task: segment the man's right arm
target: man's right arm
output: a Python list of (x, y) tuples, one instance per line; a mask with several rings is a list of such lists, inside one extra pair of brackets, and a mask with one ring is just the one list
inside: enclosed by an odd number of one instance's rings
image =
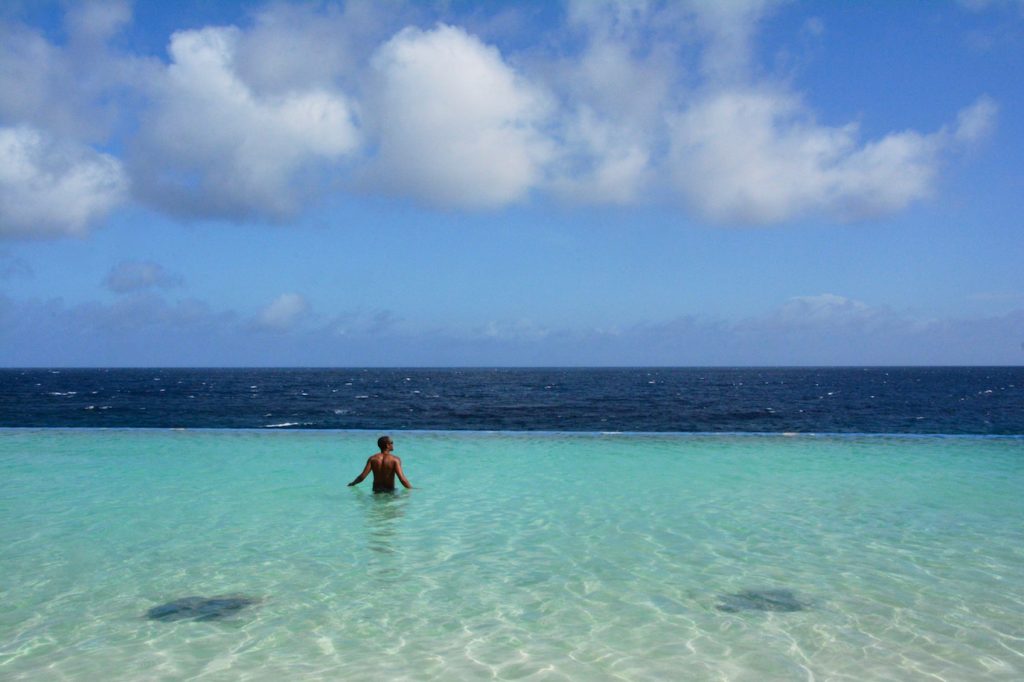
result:
[(371, 470), (371, 463), (372, 457), (367, 460), (366, 464), (363, 470), (358, 477), (348, 484), (348, 486), (354, 486), (358, 484), (364, 480)]

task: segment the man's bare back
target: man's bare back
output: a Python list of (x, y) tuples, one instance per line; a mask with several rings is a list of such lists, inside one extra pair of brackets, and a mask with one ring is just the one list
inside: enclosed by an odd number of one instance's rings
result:
[(396, 476), (405, 488), (412, 488), (402, 469), (401, 459), (392, 453), (393, 443), (390, 438), (385, 436), (377, 440), (381, 451), (369, 457), (361, 474), (347, 485), (355, 486), (364, 480), (369, 473), (373, 472), (373, 492), (390, 492), (395, 490), (394, 480)]

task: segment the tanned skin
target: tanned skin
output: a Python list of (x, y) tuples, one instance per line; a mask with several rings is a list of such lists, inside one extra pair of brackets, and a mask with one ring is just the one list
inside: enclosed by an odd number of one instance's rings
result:
[(390, 437), (385, 436), (377, 440), (381, 451), (369, 457), (363, 470), (359, 476), (347, 485), (354, 486), (362, 482), (372, 470), (373, 476), (373, 492), (393, 492), (395, 488), (394, 480), (396, 476), (405, 488), (409, 489), (413, 488), (403, 473), (401, 459), (393, 454), (393, 443)]

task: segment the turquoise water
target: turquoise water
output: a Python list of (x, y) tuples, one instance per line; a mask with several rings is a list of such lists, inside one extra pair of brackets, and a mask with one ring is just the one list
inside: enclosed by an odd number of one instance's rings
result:
[[(16, 680), (101, 679), (280, 679), (811, 680), (1019, 680), (1024, 671), (1024, 440), (992, 438), (398, 433), (394, 437), (415, 491), (374, 496), (367, 485), (345, 488), (371, 452), (377, 434), (342, 432), (0, 430), (0, 678)], [(162, 622), (145, 619), (148, 608), (182, 597), (245, 594), (260, 602), (223, 620)], [(791, 612), (719, 610), (729, 595), (748, 590), (788, 590), (804, 609)]]

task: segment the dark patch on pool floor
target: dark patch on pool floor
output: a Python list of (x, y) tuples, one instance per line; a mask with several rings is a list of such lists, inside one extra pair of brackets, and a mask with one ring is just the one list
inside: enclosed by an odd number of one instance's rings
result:
[(256, 604), (260, 600), (242, 595), (226, 595), (209, 597), (191, 596), (178, 599), (149, 609), (146, 613), (146, 618), (163, 622), (182, 620), (209, 621), (222, 619), (234, 614), (246, 607)]
[(751, 610), (777, 612), (793, 612), (805, 610), (807, 606), (796, 598), (790, 590), (746, 590), (736, 593), (728, 594), (719, 596), (721, 602), (715, 607), (720, 611), (732, 613)]

